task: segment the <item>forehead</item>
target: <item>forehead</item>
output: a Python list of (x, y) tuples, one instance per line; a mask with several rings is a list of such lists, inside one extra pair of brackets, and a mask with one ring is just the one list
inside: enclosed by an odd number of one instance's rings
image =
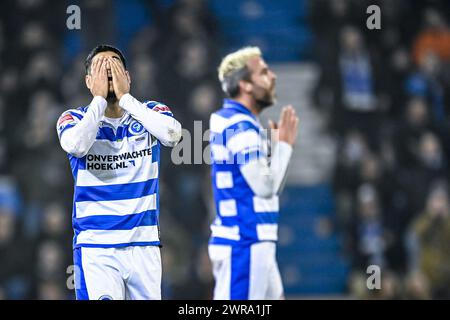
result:
[(254, 71), (252, 72), (258, 71), (265, 68), (268, 68), (268, 66), (262, 57), (258, 56), (256, 56), (251, 58), (247, 61), (247, 65), (250, 71)]
[(118, 58), (116, 59), (120, 60), (120, 58), (118, 54), (114, 52), (110, 51), (106, 51), (98, 53), (93, 57), (93, 60), (96, 59), (104, 57), (107, 58)]

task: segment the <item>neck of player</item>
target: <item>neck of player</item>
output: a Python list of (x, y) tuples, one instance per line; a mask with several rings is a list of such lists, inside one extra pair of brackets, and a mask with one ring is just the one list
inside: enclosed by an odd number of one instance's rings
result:
[(257, 116), (261, 113), (262, 110), (259, 107), (255, 99), (252, 97), (248, 95), (241, 95), (233, 99), (238, 102), (244, 106), (251, 111), (251, 113)]
[(105, 111), (105, 117), (112, 118), (120, 118), (123, 116), (124, 112), (124, 111), (119, 105), (119, 101), (117, 100), (113, 101), (115, 102), (109, 101), (108, 102), (107, 107)]

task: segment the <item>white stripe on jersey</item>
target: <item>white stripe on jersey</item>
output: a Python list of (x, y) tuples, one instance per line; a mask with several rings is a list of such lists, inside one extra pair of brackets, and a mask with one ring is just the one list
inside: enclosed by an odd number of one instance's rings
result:
[(211, 230), (213, 238), (214, 237), (218, 237), (237, 241), (240, 240), (240, 236), (239, 232), (240, 232), (239, 226), (228, 227), (228, 226), (211, 225)]
[(279, 200), (278, 196), (274, 196), (270, 198), (263, 198), (256, 196), (253, 197), (253, 202), (254, 210), (256, 213), (273, 212), (279, 212)]
[(266, 240), (270, 241), (276, 241), (277, 239), (278, 225), (276, 224), (257, 224), (256, 227), (257, 235), (259, 240), (262, 241)]
[(136, 151), (152, 147), (157, 145), (157, 140), (152, 137), (152, 144), (148, 146), (147, 139), (141, 140), (135, 140), (141, 138), (146, 135), (140, 135), (142, 136), (128, 137), (121, 141), (97, 140), (89, 151), (89, 153), (108, 154), (124, 152), (129, 152)]
[(216, 172), (216, 185), (218, 189), (232, 188), (233, 186), (233, 179), (232, 172), (228, 171), (218, 171), (220, 172)]
[(233, 116), (229, 118), (225, 118), (220, 116), (216, 114), (212, 114), (210, 118), (210, 131), (213, 132), (217, 133), (221, 133), (228, 127), (232, 125), (242, 121), (246, 121), (250, 122), (256, 126), (257, 127), (261, 127), (259, 123), (253, 119), (250, 115), (240, 114), (233, 115)]
[(88, 230), (80, 232), (77, 237), (77, 244), (118, 244), (122, 243), (143, 242), (148, 242), (159, 241), (158, 232), (158, 226), (142, 226), (127, 230)]
[(252, 148), (259, 150), (262, 142), (258, 133), (254, 130), (246, 130), (246, 131), (233, 135), (227, 142), (227, 148), (234, 154), (247, 149)]
[(223, 200), (219, 201), (219, 211), (222, 217), (226, 217), (235, 216), (237, 215), (237, 211), (236, 200), (232, 199), (227, 199), (229, 200)]
[[(125, 184), (131, 181), (136, 182), (136, 183), (158, 178), (159, 170), (158, 162), (153, 162), (149, 164), (142, 164), (143, 158), (133, 159), (136, 161), (135, 166), (121, 172), (117, 170), (120, 175), (111, 175), (111, 173), (107, 171), (95, 170), (79, 170), (77, 177), (77, 186), (102, 186), (118, 184)], [(149, 161), (146, 158), (145, 161)]]
[(122, 200), (104, 201), (88, 201), (76, 202), (76, 218), (83, 218), (91, 216), (111, 215), (116, 216), (122, 216), (139, 213), (150, 210), (157, 210), (157, 194), (155, 193), (150, 195), (139, 198)]
[(225, 146), (216, 144), (210, 144), (210, 147), (213, 159), (214, 160), (219, 162), (220, 161), (225, 161), (229, 159), (230, 155), (229, 151)]

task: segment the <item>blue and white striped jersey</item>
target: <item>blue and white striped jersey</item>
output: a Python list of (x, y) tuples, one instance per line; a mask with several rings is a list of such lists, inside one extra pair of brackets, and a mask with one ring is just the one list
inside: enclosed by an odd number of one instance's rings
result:
[(262, 241), (276, 241), (279, 215), (279, 206), (278, 195), (270, 198), (264, 198), (256, 196), (240, 172), (240, 167), (255, 158), (266, 159), (269, 163), (268, 154), (268, 142), (265, 132), (255, 116), (245, 107), (233, 100), (225, 99), (223, 108), (212, 114), (210, 120), (210, 140), (212, 171), (211, 169), (213, 192), (215, 200), (216, 217), (211, 226), (210, 244), (249, 244)]
[[(137, 121), (126, 110), (123, 116), (117, 123), (112, 119), (103, 117), (94, 143), (85, 156), (78, 158), (68, 153), (68, 155), (74, 179), (74, 196), (72, 220), (75, 235), (73, 243), (75, 247), (120, 247), (134, 245), (159, 245), (159, 193), (158, 186), (160, 151), (160, 142), (154, 137)], [(71, 109), (62, 114), (58, 121), (57, 129), (59, 137), (68, 129), (74, 126), (82, 119), (88, 107), (83, 107), (76, 109)], [(144, 104), (149, 108), (171, 117), (173, 116), (168, 107), (157, 102), (149, 101)]]

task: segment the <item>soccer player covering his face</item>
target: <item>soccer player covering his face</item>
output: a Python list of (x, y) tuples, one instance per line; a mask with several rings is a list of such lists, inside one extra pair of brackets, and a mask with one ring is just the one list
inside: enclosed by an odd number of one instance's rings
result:
[(75, 286), (77, 299), (161, 299), (161, 265), (159, 227), (159, 190), (158, 186), (160, 151), (160, 145), (174, 147), (181, 139), (181, 126), (167, 106), (155, 101), (140, 102), (130, 94), (131, 79), (126, 67), (125, 58), (116, 47), (101, 45), (92, 50), (86, 60), (86, 73), (85, 82), (93, 97), (88, 106), (68, 110), (61, 115), (57, 122), (57, 131), (62, 149), (67, 152), (74, 179), (74, 194), (72, 219), (74, 232), (73, 248), (75, 269)]
[(222, 108), (210, 116), (210, 140), (212, 169), (211, 173), (216, 212), (216, 217), (211, 226), (211, 236), (209, 246), (209, 254), (212, 264), (215, 281), (214, 299), (280, 299), (284, 297), (282, 282), (276, 260), (276, 245), (278, 228), (279, 204), (278, 199), (296, 139), (299, 120), (292, 105), (282, 108), (280, 119), (277, 124), (270, 122), (274, 146), (269, 150), (267, 137), (258, 117), (263, 110), (274, 104), (276, 75), (270, 70), (257, 47), (247, 47), (228, 55), (223, 59), (219, 69), (219, 77), (224, 91), (230, 98), (225, 100)]

